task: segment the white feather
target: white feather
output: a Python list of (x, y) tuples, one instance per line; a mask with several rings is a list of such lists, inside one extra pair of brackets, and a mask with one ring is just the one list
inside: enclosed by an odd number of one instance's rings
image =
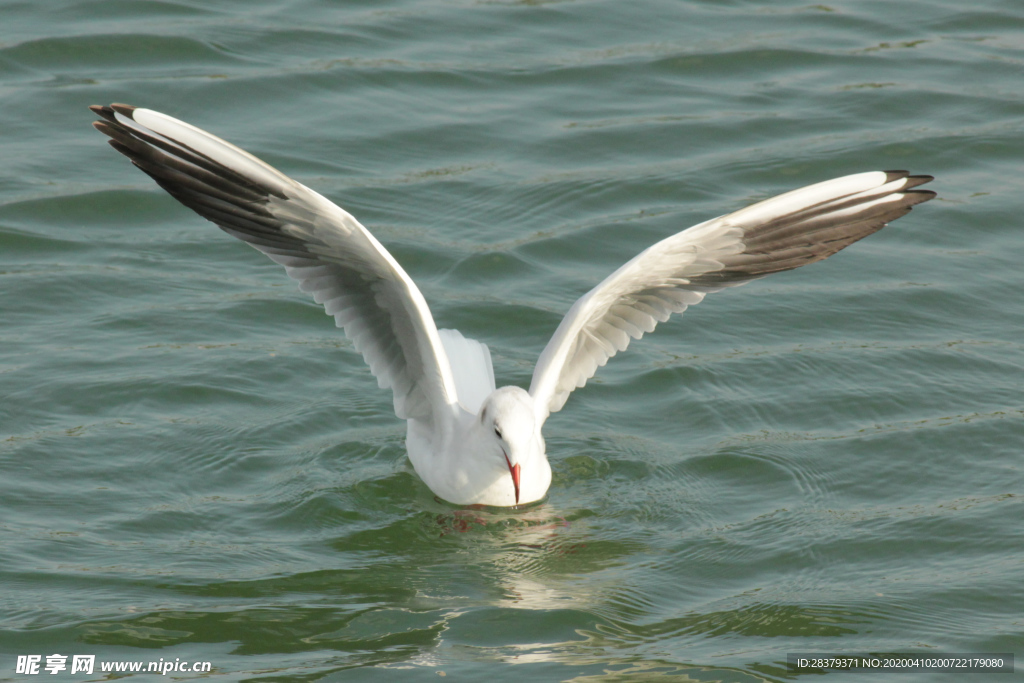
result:
[(444, 405), (453, 410), (459, 398), (449, 362), (429, 309), (418, 287), (379, 242), (350, 214), (309, 188), (285, 176), (247, 152), (198, 128), (151, 110), (135, 109), (131, 118), (119, 113), (115, 116), (123, 125), (180, 149), (198, 152), (242, 177), (272, 190), (266, 205), (282, 234), (299, 241), (306, 253), (298, 254), (279, 248), (256, 243), (241, 232), (224, 228), (282, 265), (294, 280), (332, 315), (367, 362), (382, 388), (393, 389), (395, 413), (400, 417), (429, 421), (434, 410)]
[(386, 249), (352, 216), (328, 200), (237, 147), (188, 124), (150, 110), (114, 105), (93, 108), (105, 120), (96, 126), (112, 138), (111, 143), (185, 205), (273, 259), (343, 328), (383, 388), (392, 388), (396, 415), (408, 420), (406, 445), (411, 463), (433, 492), (454, 503), (506, 506), (542, 500), (551, 484), (551, 473), (540, 428), (550, 413), (561, 409), (571, 391), (584, 385), (600, 366), (674, 314), (702, 301), (708, 293), (828, 257), (935, 195), (910, 189), (931, 179), (899, 172), (871, 172), (839, 178), (791, 192), (696, 226), (660, 241), (621, 267), (574, 304), (539, 357), (529, 393), (516, 386), (496, 389), (489, 348), (454, 331), (437, 329), (421, 292)]
[[(815, 230), (852, 223), (870, 217), (889, 204), (903, 201), (902, 188), (918, 184), (904, 175), (895, 179), (887, 172), (867, 172), (827, 181), (789, 192), (695, 226), (667, 238), (646, 249), (578, 300), (569, 310), (537, 361), (530, 388), (540, 420), (561, 409), (572, 390), (584, 386), (589, 378), (615, 354), (626, 349), (630, 341), (654, 330), (657, 323), (703, 300), (705, 294), (740, 285), (756, 277), (724, 278), (702, 282), (701, 277), (725, 271), (724, 263), (742, 256), (761, 258), (761, 253), (745, 254), (744, 238), (754, 229), (770, 224), (805, 226), (810, 234)], [(902, 214), (903, 204), (893, 204), (894, 218)]]

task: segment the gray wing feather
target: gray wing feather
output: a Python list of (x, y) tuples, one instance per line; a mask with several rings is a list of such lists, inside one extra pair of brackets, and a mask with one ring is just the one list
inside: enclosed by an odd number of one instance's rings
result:
[(572, 390), (584, 386), (590, 377), (614, 355), (670, 317), (703, 300), (707, 293), (742, 284), (772, 273), (789, 270), (827, 258), (910, 211), (911, 207), (934, 197), (934, 192), (911, 189), (933, 179), (928, 176), (911, 176), (903, 171), (861, 173), (802, 188), (692, 227), (655, 244), (621, 267), (574, 304), (539, 357), (530, 389), (543, 419), (562, 408)]
[(153, 111), (121, 105), (91, 107), (103, 120), (93, 124), (111, 138), (110, 143), (178, 200), (234, 236), (266, 254), (332, 315), (366, 361), (381, 387), (393, 390), (395, 412), (400, 418), (431, 419), (437, 406), (454, 405), (457, 401), (451, 370), (430, 311), (418, 288), (376, 239), (354, 218), (328, 200), (229, 143), (185, 123)]

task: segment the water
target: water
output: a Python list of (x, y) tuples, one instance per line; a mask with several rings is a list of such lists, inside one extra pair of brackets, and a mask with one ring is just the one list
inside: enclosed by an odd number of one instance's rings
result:
[[(1019, 207), (1024, 111), (1024, 16), (1015, 2), (692, 2), (404, 0), (391, 2), (66, 0), (4, 3), (0, 33), (0, 394), (0, 679), (34, 680), (15, 673), (16, 655), (94, 654), (98, 661), (210, 661), (218, 680), (618, 680), (785, 681), (787, 652), (1024, 652), (1022, 514), (1024, 243)], [(465, 512), (435, 500), (404, 459), (404, 429), (351, 345), (275, 265), (177, 205), (103, 143), (85, 106), (113, 101), (153, 107), (225, 136), (345, 206), (373, 231), (420, 284), (438, 322), (491, 345), (499, 383), (527, 384), (536, 357), (572, 301), (642, 248), (679, 229), (779, 192), (848, 173), (896, 167), (934, 174), (940, 197), (830, 261), (711, 297), (615, 359), (545, 427), (555, 478), (547, 502), (523, 513)], [(965, 680), (962, 675), (917, 673), (899, 681)], [(94, 676), (64, 671), (53, 680), (98, 680)], [(877, 675), (833, 674), (845, 680), (885, 680)]]

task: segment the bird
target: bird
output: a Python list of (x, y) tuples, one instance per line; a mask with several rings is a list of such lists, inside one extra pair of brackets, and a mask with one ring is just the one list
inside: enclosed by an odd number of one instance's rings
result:
[(391, 389), (395, 415), (407, 421), (406, 450), (415, 472), (437, 497), (453, 505), (516, 508), (545, 499), (553, 476), (541, 430), (549, 416), (562, 408), (571, 392), (584, 386), (601, 365), (670, 317), (702, 301), (708, 294), (825, 259), (909, 212), (913, 206), (934, 198), (937, 193), (917, 188), (934, 178), (901, 171), (861, 172), (806, 186), (682, 230), (648, 247), (575, 301), (538, 357), (528, 390), (518, 386), (496, 386), (489, 347), (455, 330), (438, 329), (420, 289), (384, 246), (347, 211), (240, 148), (194, 126), (153, 110), (120, 104), (90, 106), (99, 119), (92, 124), (109, 138), (108, 143), (181, 203), (283, 266), (290, 277), (332, 316), (362, 356), (382, 389)]

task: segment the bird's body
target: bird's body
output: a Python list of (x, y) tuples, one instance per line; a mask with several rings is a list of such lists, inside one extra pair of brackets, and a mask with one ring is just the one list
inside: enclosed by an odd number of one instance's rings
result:
[(802, 188), (671, 235), (629, 261), (573, 305), (540, 355), (529, 390), (511, 386), (496, 388), (488, 347), (453, 330), (438, 330), (420, 290), (383, 246), (353, 217), (317, 193), (221, 139), (158, 112), (121, 105), (91, 108), (105, 120), (94, 123), (115, 147), (179, 201), (280, 264), (332, 316), (362, 354), (382, 388), (392, 388), (396, 415), (407, 420), (407, 451), (416, 472), (436, 495), (452, 503), (515, 506), (543, 499), (552, 479), (541, 430), (549, 415), (561, 409), (570, 392), (581, 386), (610, 358), (672, 315), (702, 300), (709, 293), (826, 258), (935, 196), (933, 192), (912, 189), (932, 179), (900, 171), (860, 173)]
[[(409, 420), (406, 443), (409, 457), (417, 473), (434, 493), (445, 500), (459, 504), (482, 504), (492, 506), (510, 506), (526, 504), (540, 500), (545, 496), (551, 481), (551, 473), (539, 424), (534, 417), (534, 402), (528, 393), (519, 387), (507, 386), (494, 391), (477, 414), (460, 407), (451, 423), (439, 429), (416, 420)], [(500, 452), (494, 453), (496, 441)]]

